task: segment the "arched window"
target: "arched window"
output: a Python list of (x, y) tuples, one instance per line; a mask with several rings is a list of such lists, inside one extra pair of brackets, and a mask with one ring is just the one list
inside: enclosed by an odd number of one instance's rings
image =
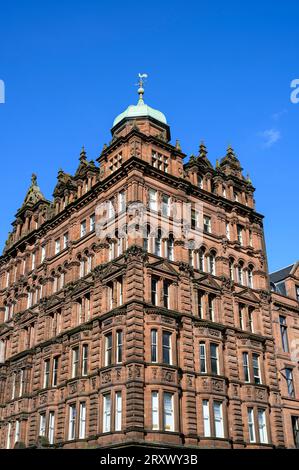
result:
[(215, 251), (211, 251), (209, 255), (209, 270), (210, 274), (216, 275), (216, 253)]
[(198, 268), (199, 270), (204, 272), (204, 260), (205, 250), (203, 247), (199, 249), (198, 254)]
[(249, 265), (248, 268), (248, 286), (251, 288), (253, 288), (253, 271), (254, 267), (251, 265)]
[(238, 280), (239, 284), (243, 285), (243, 267), (244, 265), (242, 261), (240, 261), (237, 268), (238, 274)]
[(155, 240), (155, 255), (160, 256), (161, 256), (161, 248), (162, 234), (160, 229), (158, 229), (157, 234)]
[(167, 258), (172, 261), (174, 260), (174, 241), (173, 234), (170, 234), (167, 240)]
[(234, 278), (234, 260), (233, 258), (229, 258), (229, 272), (230, 278), (233, 282)]

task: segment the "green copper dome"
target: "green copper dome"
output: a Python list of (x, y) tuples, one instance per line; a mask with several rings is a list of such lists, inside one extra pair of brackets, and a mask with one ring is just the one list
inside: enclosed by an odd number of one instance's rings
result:
[(143, 75), (139, 74), (139, 77), (141, 77), (139, 89), (138, 88), (139, 100), (137, 105), (130, 105), (125, 111), (120, 114), (115, 118), (113, 123), (113, 127), (126, 118), (147, 117), (151, 117), (163, 123), (163, 124), (167, 124), (166, 118), (164, 114), (158, 110), (156, 110), (144, 103), (143, 98), (144, 91), (143, 86), (143, 82), (142, 77), (147, 75), (145, 74)]
[(165, 124), (167, 124), (167, 122), (166, 118), (164, 114), (158, 110), (156, 110), (149, 106), (143, 103), (138, 102), (138, 104), (136, 105), (130, 105), (124, 112), (120, 114), (115, 118), (113, 123), (113, 127), (119, 123), (122, 119), (126, 118), (147, 117), (151, 117)]

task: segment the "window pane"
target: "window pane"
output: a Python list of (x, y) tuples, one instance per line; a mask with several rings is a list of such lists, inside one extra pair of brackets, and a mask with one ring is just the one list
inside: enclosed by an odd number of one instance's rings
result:
[(157, 362), (157, 330), (151, 330), (151, 362)]
[(203, 408), (203, 413), (204, 431), (204, 435), (205, 437), (209, 437), (211, 436), (210, 421), (209, 405), (209, 401), (207, 400), (203, 400), (202, 404)]
[(259, 355), (255, 354), (253, 354), (252, 357), (253, 364), (253, 368), (254, 382), (257, 384), (261, 383), (260, 377), (259, 362)]
[(222, 403), (220, 402), (214, 402), (214, 412), (215, 432), (215, 436), (220, 438), (224, 437), (223, 419), (222, 412)]
[(164, 393), (163, 398), (164, 396), (164, 427), (165, 431), (174, 431), (174, 421), (173, 400), (173, 395), (170, 393)]
[(103, 432), (110, 432), (111, 412), (111, 400), (110, 395), (104, 395), (103, 400), (103, 410), (104, 408), (103, 417)]
[(159, 428), (159, 407), (158, 392), (152, 392), (152, 429), (154, 430), (158, 430)]
[(265, 410), (258, 409), (258, 420), (259, 432), (260, 442), (263, 443), (268, 443), (267, 431), (266, 427), (266, 423)]
[(171, 351), (171, 333), (169, 332), (163, 332), (163, 345), (162, 343), (163, 351), (163, 363), (168, 364), (172, 364)]
[(250, 442), (255, 442), (255, 436), (254, 421), (254, 417), (253, 408), (248, 408), (248, 422), (249, 438)]
[(120, 431), (122, 427), (122, 397), (121, 392), (116, 392), (115, 397), (115, 431)]
[(211, 365), (211, 371), (213, 374), (217, 374), (219, 373), (218, 360), (218, 345), (211, 343), (210, 347)]
[(205, 345), (204, 343), (200, 343), (200, 372), (202, 373), (206, 373), (206, 350)]

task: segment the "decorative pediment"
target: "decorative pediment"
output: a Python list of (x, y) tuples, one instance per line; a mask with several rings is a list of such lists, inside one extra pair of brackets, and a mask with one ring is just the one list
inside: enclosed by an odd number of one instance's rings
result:
[(0, 325), (0, 333), (3, 334), (4, 334), (9, 331), (13, 329), (12, 327), (5, 323), (4, 323)]
[(65, 190), (70, 190), (68, 191), (76, 190), (77, 186), (73, 179), (73, 177), (62, 170), (59, 170), (57, 179), (58, 179), (56, 186), (54, 190), (53, 195), (55, 197), (62, 196)]
[(31, 181), (31, 185), (25, 197), (22, 207), (22, 209), (34, 207), (38, 202), (42, 201), (46, 202), (46, 200), (39, 187), (37, 183), (37, 176), (34, 174), (32, 174)]
[(35, 311), (28, 309), (30, 310), (26, 310), (24, 313), (18, 314), (15, 315), (15, 322), (18, 324), (22, 324), (28, 322), (29, 322), (38, 316), (38, 313)]
[(64, 300), (64, 296), (54, 295), (52, 295), (52, 296), (43, 300), (41, 304), (44, 310), (47, 310), (55, 307), (60, 304)]
[[(90, 287), (90, 286), (94, 284), (86, 279), (80, 279), (73, 287), (71, 294), (72, 296), (76, 296), (77, 295), (84, 290)], [(61, 302), (61, 299), (60, 300)]]
[(86, 152), (83, 145), (80, 155), (80, 159), (79, 157), (80, 162), (75, 174), (75, 179), (85, 178), (88, 172), (98, 173), (98, 169), (95, 165), (94, 161), (88, 161), (86, 156)]
[(246, 288), (235, 293), (235, 296), (239, 297), (245, 300), (252, 302), (259, 303), (260, 299), (255, 295), (251, 289), (247, 288)]
[(177, 277), (180, 275), (172, 265), (171, 263), (170, 263), (166, 260), (160, 260), (155, 262), (147, 264), (147, 266), (150, 268), (156, 270), (154, 271), (159, 271), (162, 273)]
[(126, 268), (126, 266), (123, 260), (119, 260), (118, 262), (112, 262), (108, 264), (97, 266), (94, 271), (95, 271), (95, 275), (101, 279), (103, 282), (103, 280), (108, 281), (109, 278), (124, 274), (124, 272)]
[(193, 281), (194, 283), (198, 284), (199, 287), (208, 287), (208, 288), (220, 290), (221, 287), (220, 286), (211, 274), (207, 273), (203, 275), (199, 274), (200, 273), (195, 273), (195, 277)]

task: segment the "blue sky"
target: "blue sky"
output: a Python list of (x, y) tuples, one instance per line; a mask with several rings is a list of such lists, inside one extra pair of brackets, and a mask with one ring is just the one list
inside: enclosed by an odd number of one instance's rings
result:
[(16, 211), (22, 203), (32, 172), (37, 172), (40, 186), (47, 197), (51, 198), (59, 168), (72, 173), (76, 169), (81, 146), (85, 145), (89, 159), (96, 159), (104, 143), (110, 140), (110, 130), (114, 117), (136, 100), (136, 77), (139, 72), (147, 72), (149, 76), (146, 87), (145, 101), (165, 113), (171, 128), (172, 140), (179, 138), (183, 150), (189, 155), (197, 152), (199, 141), (204, 138), (212, 163), (224, 155), (228, 143), (234, 147), (245, 173), (249, 172), (256, 190), (256, 209), (265, 215), (265, 231), (270, 271), (288, 265), (298, 258), (298, 139), (299, 105), (290, 102), (291, 81), (299, 77), (298, 1), (201, 1), (153, 0), (149, 2), (73, 0), (39, 2), (27, 0), (1, 3), (0, 56), (0, 79), (4, 80), (6, 88), (6, 103), (0, 105), (0, 147), (1, 169), (0, 202), (0, 244), (2, 248)]

